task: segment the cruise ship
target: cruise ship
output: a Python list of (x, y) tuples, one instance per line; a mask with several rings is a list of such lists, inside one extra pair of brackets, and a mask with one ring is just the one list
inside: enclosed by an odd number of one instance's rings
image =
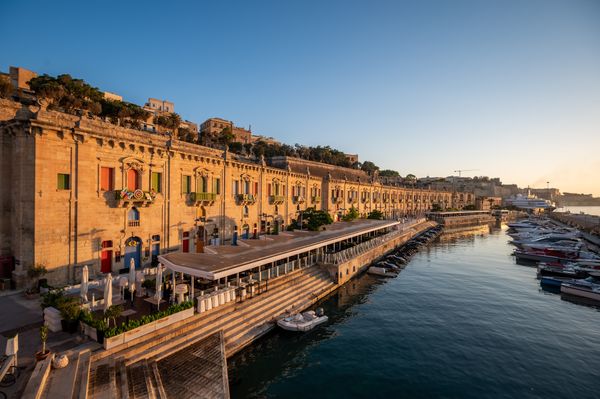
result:
[(526, 195), (518, 194), (517, 195), (507, 199), (505, 201), (507, 205), (512, 205), (518, 208), (529, 210), (551, 210), (555, 209), (555, 205), (551, 201), (544, 199), (538, 198), (535, 196), (530, 194)]

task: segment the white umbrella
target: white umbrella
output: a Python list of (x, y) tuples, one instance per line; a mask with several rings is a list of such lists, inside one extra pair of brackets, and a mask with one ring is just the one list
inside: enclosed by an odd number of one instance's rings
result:
[(133, 302), (135, 289), (136, 289), (136, 279), (135, 262), (134, 258), (131, 258), (130, 262), (129, 277), (129, 288), (132, 302)]
[(104, 312), (106, 312), (111, 305), (112, 307), (112, 276), (111, 274), (107, 274), (107, 276), (105, 280), (104, 295)]
[(83, 302), (87, 302), (88, 285), (89, 275), (88, 266), (84, 265), (82, 270), (82, 274), (80, 290), (80, 294), (83, 301)]
[(157, 267), (156, 282), (156, 290), (155, 297), (157, 301), (157, 309), (159, 309), (160, 302), (162, 297), (162, 283), (163, 269), (160, 263)]

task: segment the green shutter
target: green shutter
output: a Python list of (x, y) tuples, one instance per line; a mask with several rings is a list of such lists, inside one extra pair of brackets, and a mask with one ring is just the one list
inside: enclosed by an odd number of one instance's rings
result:
[(60, 190), (69, 190), (70, 188), (70, 175), (68, 174), (58, 174), (57, 177), (57, 188)]
[(153, 172), (152, 175), (152, 184), (151, 188), (157, 193), (161, 193), (161, 186), (162, 174), (157, 172)]
[(182, 183), (182, 192), (186, 194), (191, 192), (191, 176), (183, 176)]

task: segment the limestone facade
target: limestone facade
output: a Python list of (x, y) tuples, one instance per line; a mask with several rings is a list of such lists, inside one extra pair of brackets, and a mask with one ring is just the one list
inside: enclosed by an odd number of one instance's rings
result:
[(15, 265), (13, 279), (22, 282), (30, 266), (43, 263), (49, 271), (47, 277), (50, 283), (78, 282), (82, 265), (89, 265), (95, 273), (114, 271), (128, 267), (132, 258), (137, 266), (152, 264), (158, 255), (173, 251), (201, 251), (205, 244), (230, 243), (235, 232), (242, 238), (253, 238), (261, 234), (285, 229), (301, 210), (311, 207), (326, 210), (337, 218), (354, 206), (362, 216), (375, 209), (382, 211), (386, 217), (395, 218), (427, 211), (435, 202), (445, 208), (451, 206), (452, 194), (448, 192), (386, 186), (357, 171), (301, 160), (288, 160), (278, 166), (206, 147), (171, 139), (167, 136), (118, 127), (103, 121), (25, 106), (3, 100), (0, 104), (2, 120), (0, 127), (0, 199), (2, 214), (0, 221), (0, 256), (13, 256)]

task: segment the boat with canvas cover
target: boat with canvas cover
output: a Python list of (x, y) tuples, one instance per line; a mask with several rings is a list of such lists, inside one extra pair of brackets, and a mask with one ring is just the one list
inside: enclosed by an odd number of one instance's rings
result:
[(304, 332), (312, 329), (318, 325), (328, 321), (328, 317), (324, 313), (322, 308), (317, 308), (316, 312), (312, 310), (283, 318), (277, 321), (277, 325), (283, 329), (289, 331), (300, 331)]

